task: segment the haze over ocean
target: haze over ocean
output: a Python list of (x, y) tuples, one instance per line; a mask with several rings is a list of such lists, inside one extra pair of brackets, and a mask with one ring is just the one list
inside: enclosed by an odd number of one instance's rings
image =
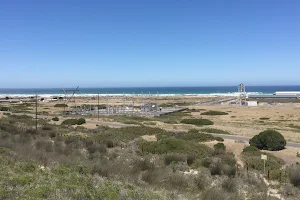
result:
[[(196, 95), (210, 95), (229, 96), (233, 96), (237, 95), (237, 86), (232, 86), (218, 87), (214, 86), (212, 87), (131, 87), (99, 88), (79, 88), (79, 92), (77, 94), (81, 96), (85, 96), (95, 95), (99, 93), (102, 95), (111, 94), (116, 95), (120, 95), (127, 94), (125, 95), (140, 94), (148, 94), (171, 95), (187, 95), (191, 94)], [(60, 88), (29, 88), (27, 89), (0, 89), (0, 96), (29, 96), (35, 94), (36, 92), (40, 95), (44, 95), (48, 96), (55, 95), (64, 95)], [(300, 91), (300, 86), (246, 86), (246, 92), (249, 93), (268, 94), (272, 94), (278, 91)]]

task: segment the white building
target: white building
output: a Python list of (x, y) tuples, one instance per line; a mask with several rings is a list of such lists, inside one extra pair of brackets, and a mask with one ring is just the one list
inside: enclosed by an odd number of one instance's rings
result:
[(258, 102), (256, 101), (247, 101), (246, 104), (248, 106), (254, 107), (258, 106)]

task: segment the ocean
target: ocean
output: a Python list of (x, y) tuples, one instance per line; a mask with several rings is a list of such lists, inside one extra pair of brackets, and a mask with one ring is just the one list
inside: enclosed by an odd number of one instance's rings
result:
[[(238, 86), (221, 86), (219, 87), (215, 86), (213, 87), (127, 87), (105, 88), (79, 88), (79, 90), (76, 94), (76, 96), (93, 96), (98, 94), (103, 95), (139, 95), (143, 94), (166, 95), (182, 95), (217, 96), (238, 96)], [(61, 96), (65, 93), (59, 88), (32, 88), (30, 89), (0, 89), (0, 96), (31, 96), (37, 94), (41, 96)], [(278, 91), (300, 91), (300, 86), (246, 86), (246, 92), (249, 94), (272, 94)], [(74, 88), (64, 88), (67, 89), (76, 89)]]

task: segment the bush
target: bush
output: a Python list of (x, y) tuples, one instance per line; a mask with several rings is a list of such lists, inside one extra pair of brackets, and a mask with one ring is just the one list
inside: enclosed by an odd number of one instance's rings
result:
[(291, 183), (296, 187), (300, 187), (300, 167), (298, 166), (294, 166), (290, 169), (289, 178)]
[(181, 123), (187, 124), (191, 124), (200, 126), (205, 125), (211, 125), (215, 124), (211, 121), (207, 119), (203, 119), (201, 118), (199, 119), (185, 119), (181, 120)]
[(201, 113), (201, 115), (228, 115), (228, 113), (220, 111), (208, 111)]
[(219, 142), (224, 142), (224, 139), (221, 137), (215, 137), (215, 140)]
[(66, 104), (55, 104), (54, 107), (68, 107), (68, 105)]
[(227, 178), (223, 181), (222, 186), (222, 188), (228, 192), (229, 192), (233, 193), (237, 191), (237, 183), (236, 179), (231, 178)]
[(151, 162), (150, 159), (146, 158), (147, 159), (138, 159), (134, 160), (133, 164), (133, 168), (132, 171), (136, 173), (137, 172), (149, 170), (153, 170), (155, 167), (154, 163)]
[(244, 148), (243, 151), (244, 152), (252, 152), (259, 151), (259, 149), (257, 147), (253, 146), (248, 146)]
[(79, 118), (77, 121), (77, 125), (81, 125), (86, 123), (86, 120), (83, 118)]
[(200, 133), (196, 132), (192, 132), (188, 131), (190, 132), (179, 134), (178, 133), (175, 137), (179, 139), (181, 139), (187, 141), (201, 142), (212, 141), (216, 139), (215, 137), (209, 134)]
[(184, 162), (186, 161), (186, 157), (184, 155), (178, 154), (167, 154), (166, 156), (165, 154), (165, 158), (164, 161), (165, 159), (165, 164), (168, 165), (172, 163)]
[(214, 150), (217, 151), (225, 151), (226, 150), (226, 146), (222, 143), (218, 143), (214, 145)]
[(266, 130), (253, 137), (249, 142), (251, 146), (254, 146), (258, 148), (258, 149), (262, 149), (267, 150), (276, 151), (284, 149), (286, 145), (286, 141), (282, 135), (278, 132), (274, 130)]
[(212, 175), (222, 175), (223, 173), (223, 168), (222, 163), (220, 159), (214, 159), (216, 160), (212, 160), (212, 162), (209, 167), (211, 174)]
[(65, 125), (76, 125), (77, 123), (77, 119), (67, 119), (65, 120), (60, 124)]
[(175, 189), (183, 191), (187, 189), (189, 187), (189, 183), (188, 179), (185, 175), (181, 174), (175, 174), (177, 173), (170, 175), (167, 180), (167, 182), (172, 189)]
[(214, 188), (210, 188), (204, 191), (201, 196), (203, 200), (222, 200), (227, 199), (225, 193), (224, 195), (224, 191), (220, 188), (212, 187)]
[(142, 174), (142, 175), (141, 179), (146, 182), (150, 184), (157, 184), (157, 183), (159, 179), (159, 177), (161, 177), (160, 171), (156, 170), (146, 170), (148, 171), (144, 171)]
[(210, 185), (210, 181), (208, 176), (202, 172), (194, 178), (194, 182), (197, 188), (201, 190), (205, 189), (205, 187)]
[(267, 120), (271, 119), (267, 117), (264, 117), (260, 118), (260, 120)]
[(196, 159), (196, 155), (194, 154), (190, 154), (192, 155), (188, 155), (187, 158), (187, 164), (190, 166), (194, 163)]
[(236, 174), (236, 169), (235, 165), (230, 165), (226, 164), (222, 166), (223, 174), (231, 178), (234, 178)]
[(52, 118), (53, 121), (59, 121), (59, 118), (57, 117)]
[[(261, 152), (259, 151), (245, 151), (247, 152), (242, 152), (242, 158), (244, 162), (244, 163), (248, 164), (249, 168), (255, 169), (258, 170), (263, 170), (263, 160), (261, 160)], [(279, 169), (281, 168), (284, 163), (282, 159), (278, 158), (271, 154), (265, 153), (268, 157), (268, 161), (266, 163), (266, 168), (270, 170)]]
[(229, 135), (231, 134), (227, 131), (219, 129), (209, 128), (204, 128), (206, 129), (201, 129), (202, 132), (209, 133), (221, 134), (225, 134)]
[(81, 125), (87, 122), (85, 120), (84, 118), (80, 118), (78, 119), (67, 119), (62, 122), (62, 125)]
[(9, 111), (9, 108), (7, 107), (0, 107), (0, 111)]
[(163, 139), (156, 142), (150, 142), (144, 141), (140, 143), (140, 148), (143, 153), (163, 154), (168, 153), (174, 154), (175, 153), (187, 155), (194, 154), (199, 158), (208, 156), (212, 154), (212, 149), (208, 147), (205, 145), (182, 140), (174, 138), (166, 138), (168, 139)]

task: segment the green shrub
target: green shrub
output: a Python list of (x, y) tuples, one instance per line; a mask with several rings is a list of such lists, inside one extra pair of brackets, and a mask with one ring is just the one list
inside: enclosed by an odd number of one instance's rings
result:
[(84, 118), (80, 118), (78, 119), (67, 119), (62, 122), (62, 125), (81, 125), (87, 122), (85, 120)]
[(222, 186), (222, 187), (225, 191), (233, 193), (237, 191), (238, 184), (237, 183), (236, 179), (231, 178), (227, 178), (223, 181)]
[(211, 188), (210, 188), (204, 191), (201, 196), (202, 198), (200, 199), (207, 200), (222, 200), (227, 199), (226, 196), (226, 195), (222, 189), (220, 188), (213, 187)]
[(7, 107), (0, 107), (0, 111), (9, 111), (9, 108)]
[(215, 137), (209, 134), (200, 133), (196, 132), (190, 132), (190, 131), (186, 133), (177, 134), (175, 137), (179, 139), (181, 139), (187, 141), (201, 142), (212, 141), (216, 139)]
[(183, 174), (175, 174), (177, 173), (173, 174), (168, 177), (166, 182), (168, 183), (169, 187), (168, 189), (175, 189), (181, 191), (182, 191), (186, 190), (189, 186), (189, 182), (187, 177)]
[(202, 172), (201, 173), (197, 175), (194, 179), (194, 182), (197, 188), (201, 190), (205, 189), (206, 187), (210, 185), (210, 181), (207, 175)]
[(201, 160), (201, 165), (206, 168), (210, 168), (208, 167), (210, 166), (212, 162), (212, 158), (208, 157), (204, 158)]
[(59, 121), (59, 118), (57, 117), (52, 118), (53, 121)]
[(132, 170), (133, 172), (137, 172), (149, 170), (154, 170), (155, 166), (153, 162), (149, 161), (151, 160), (147, 158), (145, 159), (135, 159), (133, 163), (133, 167)]
[(222, 143), (218, 143), (214, 145), (214, 150), (217, 151), (225, 151), (226, 150), (226, 146)]
[[(242, 152), (242, 158), (244, 162), (250, 168), (258, 170), (263, 170), (264, 166), (263, 161), (261, 158), (261, 152), (259, 151), (245, 151), (247, 152)], [(276, 169), (280, 169), (284, 163), (282, 159), (278, 158), (271, 154), (265, 153), (268, 157), (268, 159), (266, 163), (266, 169), (272, 170)]]
[(261, 117), (260, 120), (269, 120), (271, 118), (265, 117)]
[(221, 159), (213, 159), (209, 167), (209, 169), (211, 173), (211, 175), (223, 175), (223, 165), (221, 161)]
[(179, 154), (166, 154), (164, 160), (166, 165), (168, 165), (172, 163), (185, 162), (186, 160), (186, 156)]
[(188, 155), (187, 158), (187, 163), (189, 166), (193, 165), (193, 164), (195, 161), (197, 157), (195, 154), (190, 154), (192, 155)]
[(219, 142), (224, 142), (224, 139), (221, 137), (215, 137), (215, 140)]
[(254, 146), (258, 148), (259, 149), (269, 150), (273, 151), (277, 151), (285, 148), (286, 144), (286, 141), (282, 135), (278, 132), (274, 130), (266, 130), (253, 137), (249, 142), (251, 146)]
[(4, 147), (0, 147), (0, 154), (5, 154), (10, 152), (12, 150), (9, 149)]
[(191, 124), (200, 126), (205, 125), (211, 125), (215, 124), (211, 121), (207, 119), (203, 119), (201, 118), (199, 119), (185, 119), (181, 120), (181, 123), (187, 124)]
[(222, 167), (223, 174), (231, 178), (234, 178), (236, 174), (236, 169), (235, 165), (232, 165), (224, 164)]
[(227, 112), (217, 111), (207, 111), (200, 114), (203, 115), (228, 115), (228, 113)]
[(259, 151), (259, 149), (257, 147), (253, 146), (248, 146), (244, 148), (243, 151), (244, 152), (248, 152)]
[(141, 179), (147, 183), (152, 184), (156, 184), (161, 176), (160, 171), (156, 170), (147, 170), (143, 172), (142, 175)]
[(77, 123), (77, 119), (67, 119), (65, 120), (60, 124), (65, 125), (76, 125)]
[(139, 144), (140, 148), (143, 153), (161, 154), (170, 153), (177, 153), (187, 155), (193, 154), (197, 156), (197, 158), (200, 158), (208, 156), (212, 154), (212, 149), (208, 147), (205, 145), (187, 141), (179, 140), (181, 139), (171, 138), (166, 138), (168, 139), (163, 139), (156, 142), (150, 142), (144, 141)]
[(78, 119), (77, 120), (77, 125), (81, 125), (86, 123), (86, 120), (84, 118), (80, 118)]
[(54, 107), (68, 107), (68, 105), (66, 104), (55, 104)]
[(223, 134), (225, 134), (229, 135), (231, 134), (227, 131), (219, 129), (209, 128), (205, 128), (200, 130), (203, 132), (208, 133)]
[(289, 178), (291, 183), (296, 187), (300, 187), (300, 167), (298, 166), (294, 166), (292, 167), (291, 168), (289, 174)]

